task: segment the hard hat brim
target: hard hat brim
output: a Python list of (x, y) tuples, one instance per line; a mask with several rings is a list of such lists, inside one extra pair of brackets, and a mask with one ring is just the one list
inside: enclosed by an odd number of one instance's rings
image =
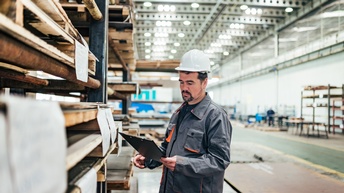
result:
[(188, 68), (183, 67), (185, 68), (181, 67), (176, 67), (175, 70), (180, 71), (195, 72), (203, 72), (210, 73), (210, 71), (208, 70), (201, 69), (197, 70)]

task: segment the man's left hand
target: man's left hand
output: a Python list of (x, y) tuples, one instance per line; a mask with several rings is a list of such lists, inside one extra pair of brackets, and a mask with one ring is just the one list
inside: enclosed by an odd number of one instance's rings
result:
[(159, 160), (161, 161), (163, 165), (172, 171), (176, 170), (175, 169), (176, 164), (177, 160), (177, 157), (175, 156), (172, 157), (162, 158)]

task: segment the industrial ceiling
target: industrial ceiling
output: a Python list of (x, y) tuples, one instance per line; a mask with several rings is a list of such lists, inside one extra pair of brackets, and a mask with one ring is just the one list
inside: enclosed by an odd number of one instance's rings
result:
[[(263, 52), (265, 48), (267, 53), (269, 53), (268, 49), (272, 47), (272, 54), (268, 57), (274, 57), (274, 37), (271, 33), (279, 32), (301, 19), (312, 14), (318, 10), (320, 6), (332, 3), (337, 1), (301, 0), (163, 0), (134, 0), (134, 14), (135, 28), (134, 38), (137, 61), (150, 61), (154, 64), (150, 69), (140, 67), (139, 62), (136, 67), (136, 71), (172, 71), (174, 67), (178, 65), (178, 61), (185, 52), (191, 49), (196, 48), (202, 50), (210, 56), (213, 68), (221, 66), (238, 55), (260, 43), (265, 45), (254, 48)], [(161, 63), (155, 61), (171, 61), (171, 65), (169, 69), (160, 70), (159, 65)], [(289, 31), (288, 33), (281, 33), (281, 36), (288, 36), (291, 32), (296, 40), (306, 33), (297, 33)], [(254, 64), (257, 59), (253, 54), (250, 61), (250, 56), (245, 57), (248, 62), (247, 66)], [(281, 37), (280, 43), (288, 47), (293, 47), (289, 44), (286, 44)], [(309, 26), (309, 22), (304, 24), (296, 27), (304, 27)], [(280, 50), (289, 50), (287, 48), (280, 46)], [(262, 41), (270, 38), (272, 41)]]

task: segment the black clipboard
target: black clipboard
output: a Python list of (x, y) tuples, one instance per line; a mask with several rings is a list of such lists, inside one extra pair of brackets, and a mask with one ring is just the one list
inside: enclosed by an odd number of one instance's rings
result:
[(157, 161), (159, 161), (161, 157), (164, 157), (164, 155), (161, 149), (157, 146), (155, 142), (149, 139), (147, 139), (135, 136), (124, 134), (126, 133), (119, 132), (126, 141), (140, 153), (140, 154), (149, 159), (153, 159)]

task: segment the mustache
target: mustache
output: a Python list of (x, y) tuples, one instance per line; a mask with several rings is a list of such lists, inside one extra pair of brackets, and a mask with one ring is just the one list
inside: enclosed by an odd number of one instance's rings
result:
[(183, 90), (182, 92), (183, 93), (181, 94), (186, 93), (191, 95), (191, 93), (187, 91)]

